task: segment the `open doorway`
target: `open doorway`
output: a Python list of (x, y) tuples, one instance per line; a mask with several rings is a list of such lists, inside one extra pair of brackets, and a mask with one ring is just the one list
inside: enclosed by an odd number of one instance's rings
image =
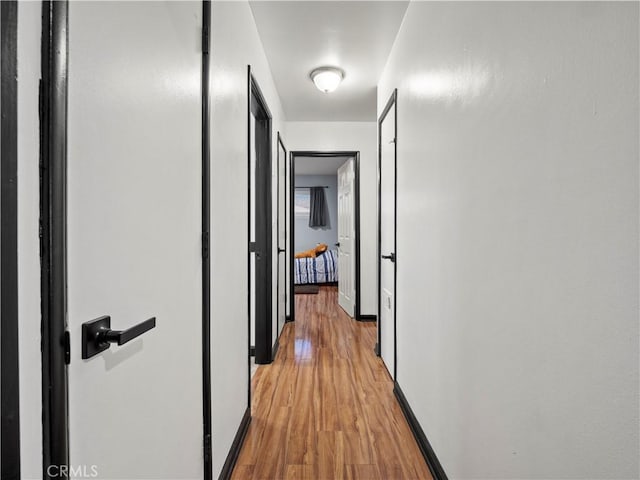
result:
[(290, 320), (295, 320), (296, 295), (316, 295), (322, 286), (337, 286), (339, 306), (351, 317), (360, 321), (360, 231), (359, 198), (359, 151), (324, 152), (312, 151), (291, 151), (289, 173), (290, 177), (289, 240), (291, 246), (289, 260), (289, 295), (287, 300), (289, 304)]

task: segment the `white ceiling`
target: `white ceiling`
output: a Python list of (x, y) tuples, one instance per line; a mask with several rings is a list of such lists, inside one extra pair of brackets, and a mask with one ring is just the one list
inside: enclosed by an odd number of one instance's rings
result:
[(351, 157), (347, 156), (335, 157), (295, 157), (295, 175), (336, 175), (338, 168), (344, 164)]
[[(376, 87), (408, 5), (409, 1), (294, 1), (251, 0), (250, 5), (288, 121), (376, 121)], [(336, 91), (330, 94), (325, 94), (316, 89), (309, 77), (310, 70), (323, 65), (336, 66), (345, 70), (345, 79)]]

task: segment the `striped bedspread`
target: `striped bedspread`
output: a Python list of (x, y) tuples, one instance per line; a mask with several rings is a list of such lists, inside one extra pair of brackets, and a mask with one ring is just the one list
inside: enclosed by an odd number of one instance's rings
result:
[(315, 258), (305, 258), (295, 259), (294, 284), (306, 284), (317, 283), (338, 282), (338, 268), (337, 251), (333, 250), (329, 250)]

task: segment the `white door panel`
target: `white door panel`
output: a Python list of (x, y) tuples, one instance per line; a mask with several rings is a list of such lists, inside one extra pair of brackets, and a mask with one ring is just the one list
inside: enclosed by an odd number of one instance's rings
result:
[(338, 252), (338, 296), (339, 304), (350, 316), (354, 317), (355, 305), (355, 187), (355, 174), (354, 159), (348, 159), (338, 170), (338, 239), (339, 243)]
[(287, 259), (286, 252), (280, 252), (279, 249), (286, 249), (286, 203), (286, 177), (285, 173), (286, 157), (286, 151), (278, 140), (277, 169), (278, 180), (277, 203), (277, 210), (278, 222), (276, 247), (277, 257), (277, 298), (278, 310), (277, 331), (279, 335), (284, 326), (286, 318), (286, 265)]
[[(68, 219), (68, 321), (72, 344), (72, 358), (69, 368), (69, 417), (70, 461), (72, 466), (95, 465), (99, 478), (201, 478), (203, 474), (202, 448), (201, 283), (201, 144), (200, 55), (201, 2), (69, 2)], [(111, 315), (111, 329), (123, 330), (156, 316), (156, 328), (122, 346), (115, 346), (87, 360), (81, 360), (81, 324), (102, 315)]]
[[(381, 131), (381, 190), (380, 215), (381, 221), (380, 230), (380, 249), (382, 256), (395, 255), (396, 248), (395, 241), (395, 137), (395, 113), (392, 109), (383, 120)], [(395, 272), (395, 263), (389, 259), (380, 258), (380, 320), (379, 324), (380, 332), (380, 348), (381, 356), (390, 374), (394, 377), (395, 365)]]

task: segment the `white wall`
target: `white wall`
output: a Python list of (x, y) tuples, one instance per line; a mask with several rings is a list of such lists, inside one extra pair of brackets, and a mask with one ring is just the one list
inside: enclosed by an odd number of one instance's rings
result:
[(261, 88), (273, 116), (273, 164), (275, 170), (276, 148), (276, 132), (283, 129), (281, 106), (248, 3), (244, 1), (224, 2), (212, 2), (211, 92), (212, 96), (211, 165), (211, 245), (212, 283), (211, 287), (212, 327), (211, 341), (212, 355), (213, 474), (217, 479), (247, 405), (246, 401), (248, 380), (247, 361), (248, 348), (247, 261), (247, 217), (249, 213), (247, 197), (248, 174), (247, 161), (247, 107), (248, 103), (247, 68), (248, 63)]
[[(337, 204), (338, 200), (337, 181), (337, 173), (334, 175), (295, 175), (295, 187), (328, 186), (324, 190), (327, 209), (329, 215), (328, 222), (326, 227), (309, 227), (309, 216), (294, 216), (295, 226), (294, 252), (298, 252), (313, 248), (319, 243), (325, 243), (331, 249), (336, 249), (335, 244), (338, 240), (338, 217)], [(306, 193), (310, 192), (307, 188)]]
[(378, 107), (380, 112), (394, 87), (398, 87), (398, 381), (450, 478), (638, 478), (638, 307), (639, 148), (638, 3), (411, 2), (378, 89)]
[(41, 344), (39, 226), (39, 128), (38, 95), (40, 72), (41, 2), (20, 2), (18, 6), (18, 256), (19, 330), (21, 474), (23, 479), (36, 479), (42, 477), (42, 431)]
[(286, 144), (289, 151), (304, 150), (329, 151), (360, 151), (360, 161), (361, 259), (361, 314), (375, 314), (377, 307), (377, 266), (376, 262), (377, 212), (377, 122), (286, 122)]

